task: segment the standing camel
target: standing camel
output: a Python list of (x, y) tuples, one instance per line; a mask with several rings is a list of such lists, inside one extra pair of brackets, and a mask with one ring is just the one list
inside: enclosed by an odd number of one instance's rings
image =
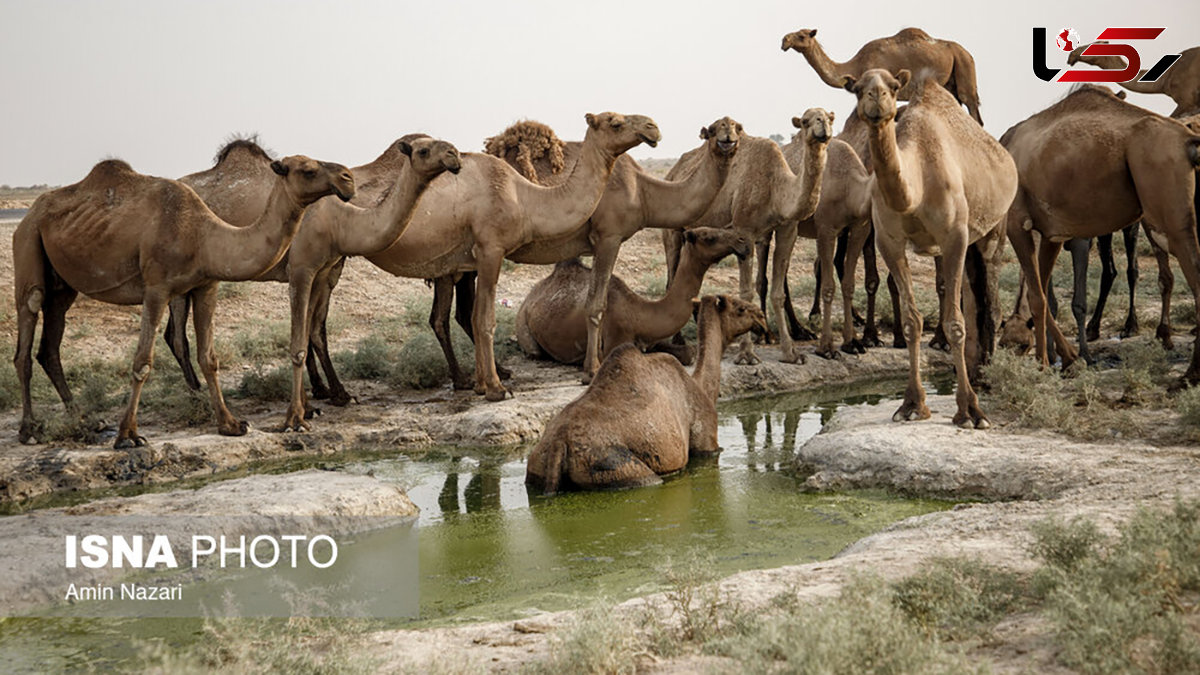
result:
[[(837, 63), (830, 58), (816, 39), (817, 29), (803, 29), (784, 35), (781, 47), (782, 51), (795, 50), (805, 58), (823, 82), (832, 87), (843, 88), (846, 77), (859, 81), (868, 69), (879, 68), (894, 72), (900, 69), (907, 69), (915, 73), (922, 73), (947, 90), (953, 97), (966, 106), (972, 118), (982, 126), (974, 60), (970, 53), (956, 42), (934, 38), (919, 28), (906, 28), (889, 37), (876, 39), (864, 44), (851, 59), (843, 63)], [(896, 96), (900, 100), (909, 100), (914, 94), (914, 84), (901, 89)]]
[(499, 380), (494, 356), (495, 295), (502, 259), (530, 244), (573, 237), (585, 226), (602, 197), (619, 155), (644, 142), (654, 146), (661, 137), (657, 125), (649, 117), (608, 112), (586, 116), (588, 128), (572, 171), (564, 182), (554, 187), (542, 187), (525, 179), (504, 161), (489, 155), (464, 153), (462, 173), (429, 189), (406, 235), (386, 250), (366, 257), (392, 275), (428, 279), (444, 279), (452, 286), (455, 274), (477, 271), (477, 291), (472, 312), (472, 335), (475, 341), (475, 392), (484, 394), (489, 401), (503, 400), (508, 393)]
[[(743, 258), (751, 252), (748, 240), (738, 231), (719, 228), (695, 228), (684, 233), (685, 240), (678, 269), (663, 297), (652, 300), (638, 295), (616, 275), (611, 279), (606, 303), (607, 311), (600, 327), (600, 350), (601, 360), (621, 344), (632, 342), (643, 350), (669, 338), (683, 327), (692, 316), (692, 302), (701, 289), (706, 271), (731, 253)], [(535, 284), (523, 301), (516, 317), (516, 334), (522, 350), (529, 356), (550, 358), (562, 363), (579, 363), (586, 354), (589, 321), (584, 301), (594, 275), (576, 259), (557, 264), (552, 274)], [(685, 352), (675, 354), (686, 365), (691, 363), (692, 354)]]
[(127, 163), (117, 160), (100, 161), (81, 182), (41, 195), (13, 234), (15, 298), (18, 315), (18, 340), (14, 363), (22, 386), (23, 414), (19, 434), (21, 442), (35, 442), (37, 430), (30, 397), (31, 349), (39, 311), (45, 310), (44, 325), (37, 357), (70, 412), (75, 407), (62, 370), (59, 353), (67, 311), (79, 293), (111, 304), (142, 305), (141, 329), (132, 367), (132, 392), (114, 444), (119, 449), (147, 444), (137, 430), (137, 409), (142, 389), (151, 369), (155, 334), (170, 299), (192, 292), (199, 364), (208, 386), (221, 435), (245, 435), (247, 424), (234, 418), (224, 402), (217, 378), (217, 361), (211, 337), (218, 281), (250, 280), (276, 264), (286, 252), (308, 207), (325, 195), (336, 194), (346, 202), (354, 195), (354, 181), (347, 167), (294, 155), (271, 164), (277, 177), (263, 214), (249, 227), (234, 227), (215, 216), (192, 189), (176, 181), (137, 174)]
[[(1139, 82), (1140, 78), (1148, 72), (1144, 69), (1139, 71), (1135, 79), (1117, 84), (1132, 92), (1146, 94), (1166, 94), (1177, 104), (1170, 116), (1174, 118), (1200, 113), (1200, 47), (1193, 47), (1183, 51), (1179, 59), (1154, 82)], [(1123, 70), (1129, 65), (1119, 56), (1082, 54), (1091, 44), (1074, 49), (1068, 56), (1068, 65), (1080, 62), (1106, 69)], [(1092, 44), (1107, 44), (1104, 40)]]
[[(619, 156), (601, 200), (585, 227), (563, 237), (531, 243), (506, 256), (517, 263), (550, 264), (589, 254), (594, 258), (583, 306), (586, 314), (587, 347), (582, 359), (584, 384), (590, 381), (602, 358), (599, 342), (606, 314), (613, 268), (622, 243), (644, 228), (678, 229), (687, 226), (703, 213), (724, 183), (742, 131), (741, 125), (726, 116), (699, 130), (703, 145), (695, 150), (702, 157), (695, 171), (674, 181), (664, 181), (649, 175), (628, 155)], [(550, 186), (561, 183), (580, 154), (581, 143), (560, 141), (547, 125), (525, 120), (511, 126), (499, 135), (487, 139), (487, 153), (500, 157), (533, 182)], [(434, 317), (430, 317), (456, 383), (465, 379), (458, 367), (450, 341), (449, 318), (451, 284), (445, 279), (435, 283)], [(471, 305), (470, 285), (459, 284), (459, 308)]]
[[(910, 376), (903, 403), (892, 418), (897, 421), (930, 417), (920, 379), (919, 338), (923, 321), (914, 297), (906, 250), (910, 244), (919, 255), (941, 256), (944, 293), (942, 312), (945, 333), (954, 357), (957, 377), (955, 425), (983, 428), (989, 426), (969, 379), (992, 352), (998, 284), (993, 265), (997, 263), (1004, 242), (1004, 218), (1018, 186), (1014, 162), (1001, 145), (970, 119), (947, 91), (930, 79), (916, 85), (913, 97), (899, 122), (895, 119), (897, 93), (910, 82), (910, 72), (902, 69), (895, 76), (883, 69), (870, 69), (860, 79), (848, 78), (846, 88), (857, 96), (857, 114), (868, 124), (870, 149), (874, 168), (872, 210), (880, 252), (900, 291), (904, 326), (910, 357)], [(963, 293), (962, 279), (968, 258), (971, 264), (966, 270), (971, 292)], [(959, 298), (965, 299), (970, 322), (965, 322)], [(965, 354), (969, 346), (972, 352), (970, 365)]]
[[(1078, 356), (1046, 309), (1046, 292), (1054, 262), (1066, 240), (1076, 237), (1095, 237), (1117, 231), (1140, 219), (1149, 230), (1165, 238), (1169, 252), (1178, 260), (1196, 300), (1200, 303), (1200, 247), (1196, 239), (1195, 172), (1200, 163), (1200, 136), (1177, 122), (1121, 100), (1106, 88), (1086, 85), (1006, 132), (1007, 144), (1020, 172), (1021, 188), (1008, 214), (1007, 231), (1022, 267), (1032, 315), (1036, 356), (1044, 366), (1048, 366), (1047, 327), (1066, 368)], [(1200, 380), (1200, 339), (1181, 383), (1188, 386)], [(1035, 247), (1033, 231), (1040, 232), (1040, 245)]]
[[(294, 370), (292, 399), (282, 429), (287, 430), (308, 429), (302, 370), (311, 355), (321, 360), (332, 387), (348, 399), (335, 374), (329, 356), (323, 327), (329, 294), (323, 291), (335, 285), (345, 257), (378, 252), (393, 244), (406, 230), (422, 194), (436, 177), (447, 171), (455, 174), (461, 165), (459, 153), (452, 144), (415, 134), (396, 141), (382, 156), (367, 166), (357, 169), (365, 179), (350, 205), (326, 200), (309, 209), (289, 250), (280, 262), (254, 280), (288, 283), (291, 320), (289, 355)], [(230, 203), (227, 194), (238, 193), (242, 203), (251, 203), (253, 194), (262, 192), (262, 183), (255, 181), (254, 162), (242, 160), (239, 171), (219, 160), (214, 170), (186, 177), (194, 181), (202, 198), (224, 208)], [(185, 319), (169, 321), (167, 341), (182, 364), (186, 359)], [(217, 159), (228, 159), (231, 155), (227, 147)], [(183, 300), (174, 301), (172, 311)], [(231, 215), (237, 216), (238, 210), (231, 209)], [(244, 223), (229, 219), (236, 226)]]
[[(786, 328), (784, 308), (784, 286), (797, 235), (797, 222), (812, 216), (819, 200), (826, 159), (826, 146), (832, 134), (832, 116), (822, 108), (811, 108), (801, 118), (800, 126), (807, 148), (803, 166), (799, 173), (793, 173), (777, 144), (769, 139), (745, 135), (729, 170), (729, 177), (705, 212), (690, 227), (731, 227), (745, 234), (750, 241), (756, 244), (774, 235), (776, 244), (770, 288), (772, 310), (780, 330), (781, 360), (788, 363), (803, 363), (804, 359)], [(682, 240), (680, 231), (665, 230), (663, 234), (669, 283), (677, 269)], [(749, 302), (754, 296), (753, 261), (748, 258), (739, 261), (739, 296)], [(699, 150), (692, 150), (681, 157), (667, 175), (668, 180), (689, 174), (703, 160)], [(744, 335), (735, 362), (741, 364), (760, 363), (749, 335)]]

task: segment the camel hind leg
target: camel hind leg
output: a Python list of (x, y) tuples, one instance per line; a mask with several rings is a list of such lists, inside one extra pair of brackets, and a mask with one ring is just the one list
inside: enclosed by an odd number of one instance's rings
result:
[(32, 352), (34, 336), (39, 315), (43, 309), (47, 292), (46, 275), (48, 264), (39, 236), (32, 227), (23, 227), (29, 219), (16, 229), (13, 240), (15, 309), (17, 313), (18, 336), (13, 363), (21, 387), (22, 413), (18, 436), (21, 443), (37, 443), (42, 428), (33, 415), (30, 386), (32, 374)]
[(36, 355), (37, 360), (51, 381), (69, 413), (73, 415), (77, 412), (73, 398), (66, 380), (61, 362), (60, 350), (65, 328), (65, 315), (77, 296), (77, 291), (62, 284), (51, 283), (43, 305), (43, 328), (39, 348)]
[(883, 344), (880, 337), (876, 317), (876, 303), (880, 280), (877, 261), (874, 227), (868, 220), (865, 225), (867, 229), (867, 236), (861, 249), (864, 269), (864, 286), (867, 297), (867, 313), (861, 340), (865, 347), (881, 347)]
[(232, 436), (246, 435), (248, 429), (248, 424), (235, 418), (229, 410), (223, 398), (218, 378), (219, 364), (213, 343), (214, 335), (213, 329), (215, 310), (217, 302), (217, 286), (213, 284), (193, 291), (193, 323), (196, 334), (197, 360), (209, 391), (211, 404), (218, 422), (218, 431), (221, 435)]
[(317, 374), (313, 357), (318, 361), (328, 381), (328, 388), (323, 387), (321, 392), (330, 405), (343, 406), (350, 404), (352, 398), (345, 389), (336, 372), (330, 355), (327, 334), (327, 320), (332, 292), (336, 286), (345, 258), (332, 269), (318, 275), (311, 300), (312, 310), (309, 333), (309, 357), (306, 362), (313, 391), (313, 397), (317, 398), (318, 384), (321, 378)]
[(614, 445), (601, 449), (580, 451), (569, 447), (565, 459), (565, 474), (575, 486), (586, 489), (623, 489), (662, 484), (662, 479), (652, 470), (632, 451), (626, 446)]
[(198, 391), (201, 387), (198, 377), (192, 365), (188, 341), (186, 333), (187, 317), (191, 307), (191, 294), (187, 293), (172, 299), (169, 305), (168, 318), (163, 337), (169, 349), (179, 365), (185, 381), (190, 389)]
[(1097, 248), (1101, 266), (1100, 289), (1092, 315), (1086, 326), (1086, 340), (1091, 341), (1096, 341), (1100, 339), (1100, 330), (1104, 309), (1114, 281), (1117, 275), (1112, 248), (1113, 235), (1111, 233), (1096, 238)]

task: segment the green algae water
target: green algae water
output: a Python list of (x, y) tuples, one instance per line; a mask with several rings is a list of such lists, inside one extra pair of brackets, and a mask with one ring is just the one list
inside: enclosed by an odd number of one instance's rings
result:
[[(474, 621), (514, 619), (537, 613), (586, 606), (601, 598), (616, 601), (665, 589), (664, 574), (672, 562), (698, 554), (711, 562), (717, 575), (828, 559), (849, 544), (902, 519), (950, 507), (948, 502), (904, 499), (880, 491), (831, 494), (805, 494), (791, 471), (795, 450), (817, 433), (838, 408), (894, 397), (904, 384), (886, 381), (875, 385), (729, 402), (719, 406), (721, 456), (688, 467), (661, 486), (623, 491), (567, 494), (548, 498), (529, 494), (524, 487), (524, 456), (529, 448), (491, 449), (438, 448), (415, 455), (350, 462), (335, 468), (400, 484), (419, 507), (420, 616), (410, 621), (370, 621), (370, 628), (415, 627)], [(8, 670), (136, 669), (146, 644), (160, 644), (173, 651), (209, 639), (201, 619), (61, 619), (0, 619), (0, 660)], [(341, 554), (352, 560), (354, 546), (346, 546)], [(364, 630), (360, 622), (347, 630)]]

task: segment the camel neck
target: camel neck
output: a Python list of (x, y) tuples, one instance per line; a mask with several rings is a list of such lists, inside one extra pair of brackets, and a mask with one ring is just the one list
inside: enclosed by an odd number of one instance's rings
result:
[(585, 224), (593, 213), (603, 194), (617, 157), (599, 146), (590, 128), (580, 148), (580, 154), (570, 174), (564, 182), (554, 187), (541, 187), (522, 178), (515, 178), (518, 198), (535, 240), (557, 237), (571, 233)]
[(338, 203), (330, 203), (338, 212), (337, 225), (334, 229), (339, 254), (364, 256), (380, 252), (392, 246), (408, 228), (420, 197), (430, 183), (421, 178), (409, 163), (405, 162), (399, 172), (397, 179), (382, 202), (375, 207), (364, 209)]
[(721, 360), (726, 346), (719, 313), (716, 307), (702, 301), (698, 319), (699, 331), (699, 350), (695, 368), (692, 377), (706, 398), (715, 402), (719, 394)]
[(779, 150), (775, 149), (776, 161), (779, 165), (778, 173), (784, 184), (782, 190), (773, 191), (774, 210), (788, 221), (797, 221), (809, 217), (815, 211), (820, 195), (821, 181), (825, 167), (826, 143), (806, 144), (806, 153), (798, 173), (793, 174)]
[(648, 344), (671, 337), (686, 323), (693, 309), (692, 300), (699, 292), (702, 286), (704, 277), (711, 264), (699, 260), (691, 245), (685, 245), (682, 250), (679, 265), (663, 297), (652, 301), (639, 298), (645, 304), (638, 315), (644, 318), (638, 329), (642, 340)]
[(820, 44), (814, 40), (810, 48), (802, 52), (804, 57), (825, 84), (840, 89), (843, 85), (842, 78), (845, 70), (844, 65), (834, 61), (829, 57)]
[(715, 156), (713, 152), (706, 149), (703, 159), (690, 176), (678, 181), (664, 181), (641, 172), (637, 174), (638, 187), (644, 216), (643, 227), (674, 229), (681, 229), (695, 222), (702, 216), (725, 183), (730, 165), (730, 159)]
[(868, 133), (875, 180), (885, 203), (890, 209), (900, 213), (909, 213), (915, 206), (916, 201), (903, 175), (903, 167), (897, 142), (895, 120), (889, 120), (878, 125), (868, 124)]
[(227, 281), (241, 281), (254, 279), (277, 264), (284, 256), (297, 232), (305, 209), (290, 196), (282, 179), (276, 180), (264, 211), (252, 224), (243, 228), (235, 227), (214, 216), (212, 225), (206, 233), (205, 244), (202, 248), (203, 267), (207, 272), (208, 278)]

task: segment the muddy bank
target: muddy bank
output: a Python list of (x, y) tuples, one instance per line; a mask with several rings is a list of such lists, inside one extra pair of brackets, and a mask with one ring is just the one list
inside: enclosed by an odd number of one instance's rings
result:
[[(798, 467), (810, 475), (806, 485), (815, 490), (874, 487), (960, 498), (995, 497), (1006, 501), (963, 504), (952, 510), (908, 519), (851, 546), (829, 561), (740, 573), (720, 581), (721, 588), (745, 608), (765, 607), (778, 594), (791, 591), (806, 601), (835, 596), (849, 579), (864, 572), (895, 580), (916, 572), (935, 556), (973, 556), (1014, 570), (1030, 569), (1034, 563), (1027, 550), (1030, 525), (1047, 517), (1087, 517), (1109, 531), (1141, 507), (1166, 508), (1177, 497), (1200, 498), (1200, 447), (1153, 447), (1135, 443), (1083, 445), (1057, 435), (958, 430), (949, 422), (955, 406), (952, 396), (931, 396), (932, 420), (900, 424), (889, 422), (898, 401), (845, 408), (796, 454)], [(562, 612), (517, 621), (418, 631), (390, 631), (369, 636), (369, 644), (392, 666), (422, 664), (447, 653), (458, 654), (461, 662), (504, 673), (548, 654), (551, 636), (570, 621), (572, 613)], [(1046, 626), (1027, 616), (999, 625), (996, 643), (983, 646), (976, 656), (999, 672), (1045, 672), (1055, 670), (1053, 643)], [(661, 594), (624, 602), (617, 610), (633, 621), (649, 607), (665, 610), (669, 603)], [(648, 672), (688, 672), (715, 664), (686, 657), (681, 660), (644, 663)]]
[[(510, 445), (535, 441), (552, 415), (584, 391), (576, 368), (516, 359), (510, 384), (515, 396), (503, 402), (489, 403), (469, 392), (453, 392), (448, 386), (432, 391), (396, 391), (375, 383), (354, 382), (349, 386), (360, 402), (343, 408), (323, 406), (322, 415), (314, 419), (311, 433), (275, 433), (268, 430), (281, 424), (286, 403), (261, 404), (249, 411), (244, 400), (230, 403), (236, 414), (245, 415), (252, 427), (246, 437), (232, 438), (216, 436), (211, 425), (167, 431), (145, 419), (141, 428), (152, 444), (132, 451), (115, 451), (109, 446), (24, 446), (16, 442), (17, 415), (11, 412), (0, 419), (7, 432), (0, 445), (0, 503), (18, 502), (55, 492), (84, 490), (126, 485), (150, 485), (190, 478), (218, 475), (264, 461), (292, 458), (333, 456), (363, 447), (387, 453), (431, 445), (486, 446)], [(776, 347), (760, 347), (761, 365), (736, 366), (727, 358), (722, 367), (722, 399), (816, 389), (829, 383), (849, 384), (857, 381), (904, 377), (908, 368), (907, 351), (888, 348), (873, 349), (866, 354), (827, 360), (814, 356), (809, 345), (806, 365), (781, 364)], [(948, 369), (949, 355), (927, 349), (922, 352), (931, 371)], [(41, 415), (51, 413), (47, 406), (40, 407)]]
[[(0, 556), (0, 595), (6, 616), (61, 599), (61, 593), (68, 583), (89, 585), (116, 580), (131, 570), (77, 568), (68, 570), (63, 563), (65, 534), (106, 533), (119, 526), (124, 534), (164, 535), (174, 542), (187, 542), (198, 526), (206, 535), (228, 537), (291, 534), (319, 531), (330, 536), (345, 535), (416, 520), (419, 511), (400, 488), (366, 476), (311, 470), (282, 475), (263, 475), (230, 480), (196, 489), (100, 500), (68, 508), (45, 509), (28, 514), (0, 519), (0, 541), (4, 541), (4, 552)], [(190, 550), (185, 547), (176, 552), (186, 558)]]

